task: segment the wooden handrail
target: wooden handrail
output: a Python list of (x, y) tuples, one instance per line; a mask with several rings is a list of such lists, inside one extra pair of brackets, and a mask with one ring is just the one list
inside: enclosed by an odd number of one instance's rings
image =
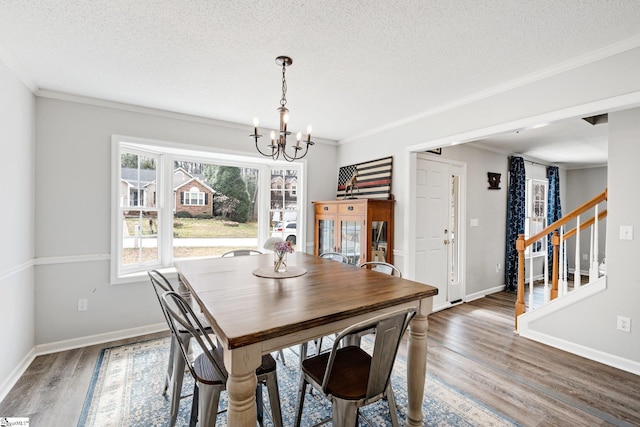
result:
[[(586, 228), (589, 227), (594, 224), (595, 220), (594, 216), (588, 220), (580, 225), (580, 231), (582, 231)], [(576, 228), (574, 227), (573, 229), (563, 234), (563, 240), (566, 240), (576, 234)], [(607, 216), (607, 210), (605, 210), (598, 214), (598, 221), (602, 220), (603, 218)]]
[[(557, 230), (586, 211), (592, 208), (598, 204), (607, 200), (607, 188), (605, 190), (558, 220), (548, 226), (540, 232), (525, 240), (524, 234), (520, 234), (516, 242), (516, 249), (518, 252), (518, 276), (517, 297), (515, 307), (515, 329), (518, 330), (518, 317), (526, 311), (526, 306), (524, 300), (524, 253), (526, 248), (549, 234), (553, 234), (551, 238), (551, 242), (553, 247), (553, 256), (552, 285), (549, 298), (553, 299), (557, 298), (559, 273), (558, 268), (558, 248), (561, 242)], [(580, 225), (580, 230), (582, 230), (595, 222), (595, 217)], [(565, 240), (576, 233), (576, 227), (574, 229), (564, 234), (562, 240)], [(608, 214), (605, 209), (602, 213), (598, 214), (598, 222)]]
[(547, 235), (558, 229), (563, 225), (574, 219), (579, 215), (587, 210), (604, 201), (607, 200), (607, 188), (604, 191), (558, 220), (548, 226), (540, 232), (530, 238), (525, 240), (525, 247), (529, 246)]

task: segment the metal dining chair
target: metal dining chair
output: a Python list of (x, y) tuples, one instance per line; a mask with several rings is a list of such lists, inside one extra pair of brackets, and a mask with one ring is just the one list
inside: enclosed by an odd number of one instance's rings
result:
[[(359, 413), (359, 408), (386, 398), (393, 427), (398, 425), (397, 410), (390, 380), (393, 366), (402, 337), (410, 321), (416, 313), (415, 307), (389, 313), (352, 325), (338, 334), (330, 353), (324, 353), (302, 360), (295, 425), (299, 427), (302, 418), (306, 389), (309, 384), (332, 402), (332, 419), (333, 425), (355, 426)], [(371, 329), (375, 332), (374, 348), (368, 352), (357, 346), (348, 343), (350, 337)]]
[[(175, 292), (170, 291), (163, 294), (161, 298), (161, 304), (173, 334), (179, 336), (179, 328), (187, 331), (203, 351), (191, 362), (187, 348), (182, 340), (177, 339), (182, 357), (195, 381), (190, 420), (190, 427), (201, 426), (215, 426), (218, 412), (218, 406), (221, 392), (225, 390), (228, 374), (224, 366), (224, 355), (222, 349), (214, 344), (209, 335), (205, 333), (205, 329), (187, 301)], [(262, 426), (262, 401), (261, 386), (266, 385), (268, 391), (272, 422), (277, 427), (282, 427), (282, 419), (276, 371), (276, 363), (272, 356), (268, 354), (263, 356), (261, 365), (256, 371), (257, 380), (256, 399), (260, 424)], [(178, 368), (174, 360), (174, 371)]]
[(330, 259), (344, 263), (348, 263), (348, 258), (344, 255), (340, 253), (334, 252), (326, 252), (318, 256), (322, 258), (326, 258)]
[(366, 262), (359, 265), (362, 268), (368, 268), (372, 270), (399, 277), (401, 278), (402, 274), (400, 270), (392, 264), (380, 261), (369, 261), (371, 262)]
[[(177, 418), (181, 396), (185, 366), (182, 357), (176, 355), (180, 342), (188, 351), (191, 337), (190, 333), (178, 326), (177, 328), (178, 334), (172, 334), (170, 347), (169, 358), (163, 393), (165, 396), (170, 385), (171, 389), (169, 398), (170, 406), (170, 415), (169, 426), (174, 427)], [(161, 297), (166, 292), (174, 291), (174, 288), (166, 277), (156, 270), (147, 271), (155, 293), (162, 309), (162, 302)], [(208, 334), (212, 334), (212, 329), (202, 314), (199, 314), (199, 320), (203, 326), (203, 330)], [(164, 310), (162, 310), (166, 321), (170, 322)]]
[(257, 250), (247, 249), (240, 249), (238, 250), (233, 250), (225, 253), (220, 256), (223, 257), (244, 256), (261, 254), (263, 253)]

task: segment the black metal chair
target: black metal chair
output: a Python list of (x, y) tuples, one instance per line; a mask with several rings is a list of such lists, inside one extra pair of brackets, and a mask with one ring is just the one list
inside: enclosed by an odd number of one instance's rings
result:
[[(177, 418), (181, 396), (185, 366), (181, 356), (175, 357), (179, 347), (178, 340), (189, 350), (191, 335), (185, 330), (178, 326), (178, 335), (172, 335), (167, 371), (163, 393), (164, 396), (171, 385), (171, 390), (169, 398), (170, 404), (170, 414), (169, 427), (174, 427)], [(156, 270), (152, 270), (148, 272), (155, 294), (162, 309), (162, 305), (161, 296), (166, 292), (175, 290), (166, 277)], [(206, 333), (211, 335), (212, 329), (202, 314), (199, 314), (199, 320), (203, 326)], [(170, 319), (166, 317), (166, 313), (162, 310), (166, 320), (169, 324)], [(173, 368), (177, 365), (177, 369)]]
[(334, 252), (325, 252), (325, 253), (318, 255), (322, 258), (326, 258), (330, 259), (344, 263), (348, 263), (348, 258), (344, 255), (340, 253)]
[[(354, 325), (341, 332), (336, 339), (330, 353), (326, 352), (303, 360), (301, 364), (301, 373), (298, 394), (298, 402), (295, 426), (299, 427), (302, 417), (304, 401), (308, 384), (332, 401), (332, 425), (349, 426), (356, 426), (359, 409), (386, 397), (393, 427), (398, 425), (397, 411), (390, 380), (393, 366), (402, 337), (410, 321), (417, 311), (413, 308), (388, 313)], [(375, 337), (373, 349), (369, 352), (356, 345), (341, 345), (343, 341), (347, 343), (351, 337), (367, 330), (373, 330)]]
[(263, 253), (257, 250), (247, 249), (240, 249), (238, 250), (234, 250), (224, 253), (224, 254), (220, 256), (222, 257), (245, 256), (262, 254)]
[[(201, 426), (215, 426), (218, 412), (218, 405), (221, 392), (225, 390), (228, 374), (224, 366), (224, 355), (222, 349), (214, 344), (208, 334), (204, 333), (204, 327), (188, 303), (178, 293), (169, 291), (163, 294), (161, 299), (162, 307), (169, 321), (168, 323), (174, 335), (179, 336), (178, 326), (187, 331), (203, 350), (192, 362), (188, 355), (188, 350), (181, 340), (177, 340), (181, 351), (182, 357), (195, 381), (190, 422), (190, 427)], [(268, 354), (262, 357), (262, 364), (256, 371), (258, 385), (256, 396), (260, 425), (262, 425), (262, 406), (261, 389), (262, 385), (266, 385), (268, 390), (272, 422), (277, 427), (282, 427), (282, 419), (278, 388), (276, 369), (276, 363), (272, 356)], [(174, 370), (178, 368), (175, 363)]]
[(392, 264), (380, 261), (372, 261), (366, 262), (358, 265), (363, 268), (368, 268), (372, 270), (384, 273), (389, 275), (396, 276), (401, 278), (402, 274), (400, 270)]

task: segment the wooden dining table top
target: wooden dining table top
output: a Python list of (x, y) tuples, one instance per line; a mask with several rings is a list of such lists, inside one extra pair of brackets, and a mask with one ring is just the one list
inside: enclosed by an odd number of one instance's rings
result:
[(230, 349), (261, 342), (343, 319), (348, 319), (364, 314), (437, 295), (437, 288), (428, 285), (343, 263), (298, 252), (288, 254), (287, 265), (306, 269), (306, 273), (298, 277), (286, 278), (268, 278), (255, 276), (252, 271), (273, 267), (273, 254), (178, 261), (176, 266), (180, 278), (189, 289), (217, 333), (223, 335)]

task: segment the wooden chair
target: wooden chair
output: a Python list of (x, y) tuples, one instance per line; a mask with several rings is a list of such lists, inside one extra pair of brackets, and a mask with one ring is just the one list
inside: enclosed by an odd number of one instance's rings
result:
[[(179, 334), (177, 326), (186, 330), (204, 351), (191, 362), (188, 354), (188, 350), (181, 340), (177, 340), (181, 351), (182, 357), (195, 381), (190, 422), (190, 427), (201, 426), (215, 426), (218, 412), (218, 405), (221, 392), (225, 390), (228, 374), (224, 366), (224, 355), (222, 349), (214, 344), (210, 337), (204, 332), (204, 327), (188, 303), (178, 293), (169, 291), (163, 294), (161, 300), (163, 309), (169, 321), (169, 325), (175, 335)], [(272, 356), (268, 354), (262, 357), (262, 364), (256, 371), (258, 386), (256, 392), (258, 411), (258, 417), (262, 426), (262, 406), (261, 389), (262, 385), (266, 385), (268, 390), (272, 421), (275, 426), (282, 427), (282, 419), (276, 371), (276, 363)]]
[[(302, 417), (304, 401), (308, 384), (332, 401), (332, 425), (349, 426), (356, 426), (359, 409), (386, 397), (393, 427), (398, 425), (397, 411), (390, 381), (391, 372), (402, 337), (410, 321), (417, 311), (413, 308), (388, 313), (354, 325), (341, 332), (336, 339), (330, 353), (323, 353), (303, 360), (301, 364), (301, 373), (298, 394), (298, 402), (295, 426), (299, 427)], [(350, 337), (370, 329), (374, 329), (375, 339), (373, 350), (368, 352), (355, 345), (340, 345), (343, 341), (347, 343)]]
[(348, 258), (344, 255), (340, 253), (334, 252), (326, 252), (318, 256), (322, 258), (326, 258), (330, 259), (344, 263), (348, 263)]
[[(170, 413), (169, 426), (174, 427), (177, 418), (181, 396), (185, 367), (183, 359), (179, 355), (176, 359), (176, 354), (180, 342), (188, 351), (190, 343), (191, 336), (188, 331), (178, 326), (177, 329), (178, 333), (172, 335), (167, 371), (163, 393), (165, 396), (170, 385), (171, 389), (169, 398), (170, 404)], [(174, 289), (166, 277), (156, 270), (152, 270), (147, 272), (159, 303), (162, 309), (161, 296), (166, 292), (174, 291)], [(213, 333), (211, 327), (203, 316), (199, 314), (199, 320), (207, 334)], [(164, 310), (162, 310), (166, 321), (170, 322)]]
[(261, 254), (263, 253), (257, 250), (247, 249), (241, 249), (239, 250), (235, 250), (224, 253), (221, 257), (244, 256)]
[(400, 270), (392, 264), (380, 261), (371, 261), (360, 264), (360, 267), (364, 268), (368, 268), (372, 270), (399, 277), (401, 278), (402, 274)]

